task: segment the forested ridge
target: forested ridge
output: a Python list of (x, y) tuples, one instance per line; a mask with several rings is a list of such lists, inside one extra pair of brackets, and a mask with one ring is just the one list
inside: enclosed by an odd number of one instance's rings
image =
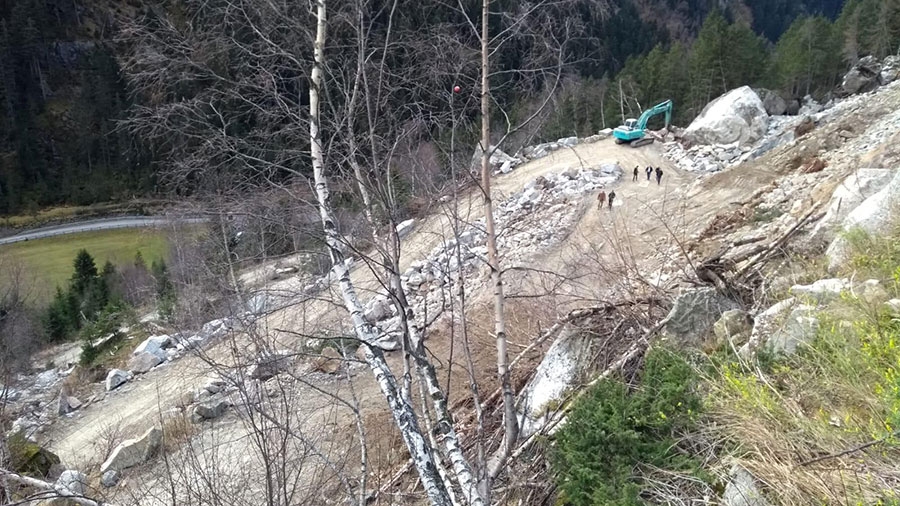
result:
[[(709, 99), (732, 87), (745, 83), (772, 88), (793, 96), (828, 93), (843, 69), (862, 54), (883, 55), (897, 53), (900, 28), (897, 1), (887, 0), (815, 0), (749, 0), (720, 3), (704, 0), (617, 0), (610, 6), (588, 2), (577, 12), (578, 31), (567, 45), (570, 64), (551, 113), (538, 135), (546, 139), (588, 132), (620, 123), (622, 111), (628, 116), (660, 99), (673, 98), (678, 123), (689, 121)], [(149, 98), (131, 93), (121, 71), (117, 38), (120, 19), (145, 15), (152, 10), (139, 1), (115, 5), (68, 0), (0, 0), (0, 214), (22, 213), (57, 204), (89, 204), (156, 192), (155, 172), (164, 146), (118, 126), (132, 106)], [(446, 22), (440, 9), (410, 8), (402, 19), (424, 31)], [(510, 87), (504, 100), (528, 108), (529, 92), (522, 87)], [(180, 3), (172, 0), (153, 12), (179, 17)], [(497, 10), (515, 7), (518, 2), (497, 2)], [(502, 56), (512, 61), (520, 56), (513, 51)]]

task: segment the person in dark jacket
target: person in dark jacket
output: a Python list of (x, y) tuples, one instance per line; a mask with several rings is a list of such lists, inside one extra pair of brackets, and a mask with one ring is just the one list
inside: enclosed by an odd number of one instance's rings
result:
[(653, 168), (652, 166), (648, 166), (645, 170), (648, 182), (649, 180), (650, 182), (653, 172)]
[(636, 165), (633, 171), (633, 182), (637, 182), (638, 180), (639, 167), (637, 166)]
[(613, 191), (611, 191), (608, 196), (609, 208), (611, 210), (613, 206), (613, 200), (615, 199), (616, 195), (617, 194)]
[(657, 183), (660, 184), (663, 176), (663, 172), (661, 168), (658, 166), (655, 170)]

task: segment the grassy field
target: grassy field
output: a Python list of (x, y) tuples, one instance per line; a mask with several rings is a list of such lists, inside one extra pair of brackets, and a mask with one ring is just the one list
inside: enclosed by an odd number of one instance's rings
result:
[(107, 260), (116, 265), (124, 265), (133, 261), (137, 252), (140, 252), (148, 266), (154, 260), (167, 257), (168, 247), (167, 239), (163, 233), (155, 230), (134, 228), (79, 233), (23, 242), (0, 246), (0, 256), (24, 265), (35, 281), (34, 298), (39, 301), (46, 300), (53, 294), (56, 286), (64, 284), (72, 275), (74, 258), (79, 249), (86, 249), (94, 258), (99, 270)]

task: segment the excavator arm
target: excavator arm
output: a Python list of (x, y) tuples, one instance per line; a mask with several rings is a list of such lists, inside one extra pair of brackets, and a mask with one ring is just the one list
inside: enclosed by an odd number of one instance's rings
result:
[(645, 130), (649, 119), (656, 115), (665, 113), (665, 124), (667, 128), (671, 122), (671, 117), (673, 105), (672, 100), (667, 100), (643, 112), (638, 121), (637, 129)]

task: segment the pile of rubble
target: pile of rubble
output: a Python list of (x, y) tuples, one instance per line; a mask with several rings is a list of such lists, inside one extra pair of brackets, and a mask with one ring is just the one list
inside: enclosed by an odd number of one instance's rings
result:
[[(771, 93), (766, 90), (752, 90), (748, 86), (730, 91), (709, 104), (693, 123), (678, 136), (682, 142), (675, 141), (664, 143), (664, 156), (669, 159), (681, 170), (704, 173), (717, 172), (760, 157), (773, 149), (794, 143), (798, 137), (815, 127), (820, 126), (859, 108), (864, 102), (871, 99), (872, 94), (860, 94), (830, 100), (822, 105), (809, 96), (803, 97), (797, 115), (770, 115), (759, 95)], [(891, 78), (888, 87), (896, 87), (897, 80)], [(900, 58), (895, 67), (900, 73)], [(876, 86), (873, 90), (877, 93), (880, 89)]]
[[(561, 241), (569, 231), (577, 217), (583, 195), (612, 184), (622, 175), (622, 168), (615, 162), (601, 164), (593, 168), (574, 168), (558, 173), (539, 177), (525, 185), (522, 191), (512, 195), (497, 206), (495, 218), (498, 231), (502, 231), (498, 238), (498, 249), (503, 253), (502, 263), (506, 268), (518, 266), (531, 254)], [(487, 282), (489, 272), (484, 219), (480, 219), (460, 232), (457, 239), (451, 239), (436, 247), (422, 260), (413, 263), (401, 277), (416, 318), (416, 323), (420, 325), (443, 312), (448, 297), (444, 288), (462, 278), (468, 292)], [(365, 317), (381, 329), (385, 337), (377, 344), (388, 350), (396, 349), (399, 345), (396, 338), (399, 334), (400, 321), (386, 295), (383, 293), (370, 300), (365, 309)]]

